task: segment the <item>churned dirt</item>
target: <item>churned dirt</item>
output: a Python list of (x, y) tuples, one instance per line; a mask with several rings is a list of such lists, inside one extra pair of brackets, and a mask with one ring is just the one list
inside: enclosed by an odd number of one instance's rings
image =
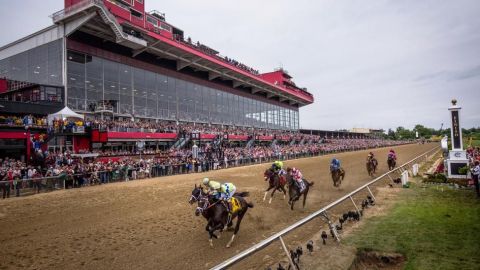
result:
[[(328, 168), (332, 155), (284, 162), (286, 166), (295, 166), (301, 169), (307, 179), (315, 182), (310, 192), (305, 209), (297, 202), (294, 212), (290, 210), (282, 195), (277, 193), (271, 204), (262, 200), (266, 184), (263, 180), (263, 171), (270, 165), (264, 164), (222, 170), (206, 173), (183, 175), (127, 182), (70, 190), (66, 190), (0, 201), (0, 269), (186, 269), (190, 268), (201, 269), (210, 268), (335, 200), (371, 179), (367, 174), (365, 166), (366, 151), (336, 154), (346, 171), (346, 177), (340, 188), (333, 187)], [(222, 238), (214, 241), (214, 248), (209, 247), (204, 218), (194, 216), (194, 207), (187, 203), (193, 186), (206, 177), (235, 183), (239, 191), (250, 191), (249, 200), (256, 206), (249, 210), (242, 223), (240, 231), (231, 248), (224, 248), (233, 232), (223, 233)], [(237, 265), (234, 269), (262, 269), (282, 259), (281, 247), (277, 242)], [(290, 248), (302, 244), (326, 224), (319, 218), (290, 233), (285, 239)], [(395, 147), (401, 164), (437, 145), (433, 144), (414, 145)], [(386, 160), (387, 148), (373, 150), (380, 161), (378, 174), (387, 171)], [(354, 208), (350, 201), (346, 201), (332, 212), (332, 216)], [(368, 195), (364, 192), (353, 197), (358, 204)], [(377, 188), (387, 186), (387, 180), (378, 182)]]

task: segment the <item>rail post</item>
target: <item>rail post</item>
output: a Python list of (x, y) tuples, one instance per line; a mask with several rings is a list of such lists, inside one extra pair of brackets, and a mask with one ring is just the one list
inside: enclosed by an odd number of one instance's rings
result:
[(327, 221), (328, 226), (334, 237), (337, 242), (340, 242), (340, 238), (338, 234), (337, 230), (333, 223), (328, 216), (327, 211), (323, 211), (325, 212), (322, 212), (321, 216), (323, 216)]
[(369, 192), (373, 200), (376, 201), (375, 195), (374, 197), (372, 190), (371, 192), (371, 190), (367, 184), (366, 188), (367, 186), (367, 189)]
[(350, 199), (356, 209), (357, 213), (360, 214), (359, 208), (357, 206), (352, 197), (353, 196), (349, 196)]
[(280, 236), (279, 235), (279, 239), (283, 248), (283, 249), (285, 252), (289, 261), (290, 266), (294, 269), (296, 269), (296, 267), (292, 260), (292, 258), (291, 258), (288, 250), (284, 242), (282, 237)]

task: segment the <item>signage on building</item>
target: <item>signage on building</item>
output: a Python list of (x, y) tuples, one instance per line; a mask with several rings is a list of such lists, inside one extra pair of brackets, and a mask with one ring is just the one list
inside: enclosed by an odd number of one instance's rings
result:
[(460, 149), (462, 148), (461, 143), (461, 135), (459, 121), (459, 112), (455, 110), (451, 112), (452, 120), (452, 137), (453, 135), (452, 142), (452, 148), (455, 149)]

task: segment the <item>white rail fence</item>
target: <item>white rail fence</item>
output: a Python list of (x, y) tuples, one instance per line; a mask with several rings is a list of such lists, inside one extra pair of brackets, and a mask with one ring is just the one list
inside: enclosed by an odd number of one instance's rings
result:
[[(375, 201), (376, 200), (374, 194), (369, 187), (387, 176), (392, 181), (391, 173), (402, 173), (407, 172), (409, 167), (417, 167), (420, 162), (426, 161), (440, 150), (440, 147), (436, 147), (418, 156), (398, 167), (390, 171), (385, 173), (342, 197), (317, 211), (302, 219), (281, 231), (258, 243), (234, 256), (215, 266), (210, 270), (217, 270), (226, 269), (231, 266), (265, 248), (275, 241), (279, 240), (289, 260), (291, 259), (282, 237), (283, 236), (318, 217), (324, 217), (328, 220), (328, 225), (335, 235), (336, 241), (340, 240), (333, 224), (328, 218), (327, 211), (338, 205), (349, 198), (357, 211), (359, 210), (352, 196), (366, 189)], [(294, 269), (296, 269), (291, 260), (290, 263)]]

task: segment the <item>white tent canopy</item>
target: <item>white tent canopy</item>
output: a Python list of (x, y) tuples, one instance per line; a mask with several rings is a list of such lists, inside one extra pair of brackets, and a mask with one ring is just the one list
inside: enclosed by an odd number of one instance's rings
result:
[(69, 108), (68, 107), (64, 107), (63, 109), (58, 112), (51, 114), (48, 115), (48, 123), (50, 124), (52, 123), (54, 119), (66, 119), (71, 118), (80, 119), (84, 119), (84, 116), (75, 112)]

